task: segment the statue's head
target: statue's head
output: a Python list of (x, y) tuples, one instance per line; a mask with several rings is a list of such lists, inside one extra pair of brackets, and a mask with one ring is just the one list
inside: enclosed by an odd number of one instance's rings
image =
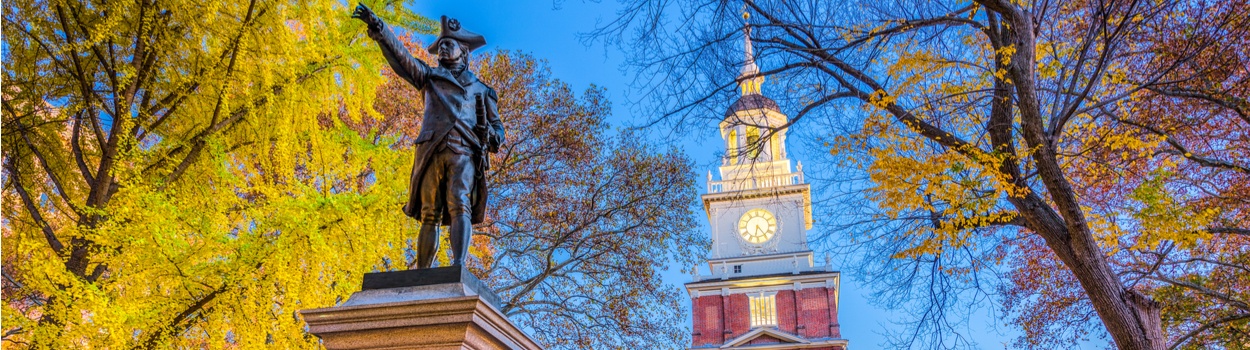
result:
[(458, 60), (462, 63), (467, 63), (468, 54), (473, 50), (484, 46), (486, 42), (483, 36), (463, 29), (458, 20), (442, 16), (441, 23), (440, 34), (432, 44), (427, 47), (427, 52), (437, 55), (440, 62), (452, 62)]
[(446, 38), (442, 38), (435, 43), (437, 52), (437, 57), (440, 62), (447, 62), (458, 61), (463, 64), (467, 64), (468, 53), (464, 48), (464, 44), (454, 39)]

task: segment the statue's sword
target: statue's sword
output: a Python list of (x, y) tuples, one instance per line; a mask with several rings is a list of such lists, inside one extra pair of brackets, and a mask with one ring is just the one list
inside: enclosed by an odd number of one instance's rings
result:
[(484, 172), (490, 168), (489, 163), (489, 155), (487, 151), (490, 147), (489, 130), (489, 126), (486, 114), (487, 113), (484, 99), (481, 94), (475, 94), (476, 110), (476, 116), (477, 120), (473, 130), (480, 142), (480, 146), (477, 152), (479, 159), (477, 172), (478, 176), (485, 176)]

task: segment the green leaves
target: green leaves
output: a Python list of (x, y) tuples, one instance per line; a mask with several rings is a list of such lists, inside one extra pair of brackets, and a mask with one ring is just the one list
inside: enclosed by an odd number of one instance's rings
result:
[(1152, 172), (1150, 177), (1127, 196), (1140, 204), (1138, 210), (1131, 212), (1131, 216), (1138, 221), (1140, 237), (1134, 247), (1153, 250), (1166, 241), (1176, 242), (1183, 248), (1193, 248), (1201, 239), (1208, 239), (1212, 236), (1207, 230), (1219, 213), (1218, 208), (1193, 208), (1177, 201), (1166, 187), (1168, 180), (1173, 175), (1164, 169)]

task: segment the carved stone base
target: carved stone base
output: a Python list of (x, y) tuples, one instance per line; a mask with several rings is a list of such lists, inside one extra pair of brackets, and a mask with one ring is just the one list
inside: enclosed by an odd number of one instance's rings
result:
[(311, 333), (321, 338), (326, 349), (542, 349), (507, 320), (497, 308), (498, 299), (467, 271), (453, 267), (366, 274), (361, 292), (354, 293), (342, 306), (301, 311)]

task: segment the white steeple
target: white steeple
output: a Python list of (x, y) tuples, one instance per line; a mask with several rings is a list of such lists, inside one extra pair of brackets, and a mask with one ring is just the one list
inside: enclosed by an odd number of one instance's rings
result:
[[(776, 102), (762, 94), (761, 86), (765, 79), (755, 59), (750, 25), (744, 22), (744, 61), (737, 79), (742, 94), (729, 108), (719, 126), (726, 148), (724, 160), (719, 168), (719, 181), (709, 173), (707, 194), (702, 197), (711, 224), (713, 245), (710, 263), (711, 278), (721, 279), (782, 273), (796, 274), (824, 271), (824, 267), (816, 266), (807, 242), (806, 231), (812, 227), (810, 187), (804, 180), (801, 166), (795, 167), (786, 154), (785, 140), (789, 121)], [(744, 12), (744, 21), (750, 17)]]
[(741, 92), (743, 96), (751, 94), (761, 94), (761, 86), (765, 79), (762, 75), (759, 75), (759, 69), (755, 62), (754, 57), (753, 47), (751, 39), (751, 27), (749, 23), (749, 13), (743, 11), (744, 28), (744, 47), (745, 59), (739, 75), (737, 79)]
[(744, 62), (736, 79), (742, 94), (730, 107), (720, 125), (720, 130), (726, 146), (725, 157), (720, 170), (722, 190), (742, 189), (776, 185), (789, 185), (802, 182), (801, 175), (791, 170), (791, 165), (786, 153), (785, 143), (788, 119), (776, 102), (762, 94), (761, 86), (765, 80), (754, 58), (754, 49), (751, 37), (752, 29), (749, 23), (750, 14), (743, 12), (743, 38)]

